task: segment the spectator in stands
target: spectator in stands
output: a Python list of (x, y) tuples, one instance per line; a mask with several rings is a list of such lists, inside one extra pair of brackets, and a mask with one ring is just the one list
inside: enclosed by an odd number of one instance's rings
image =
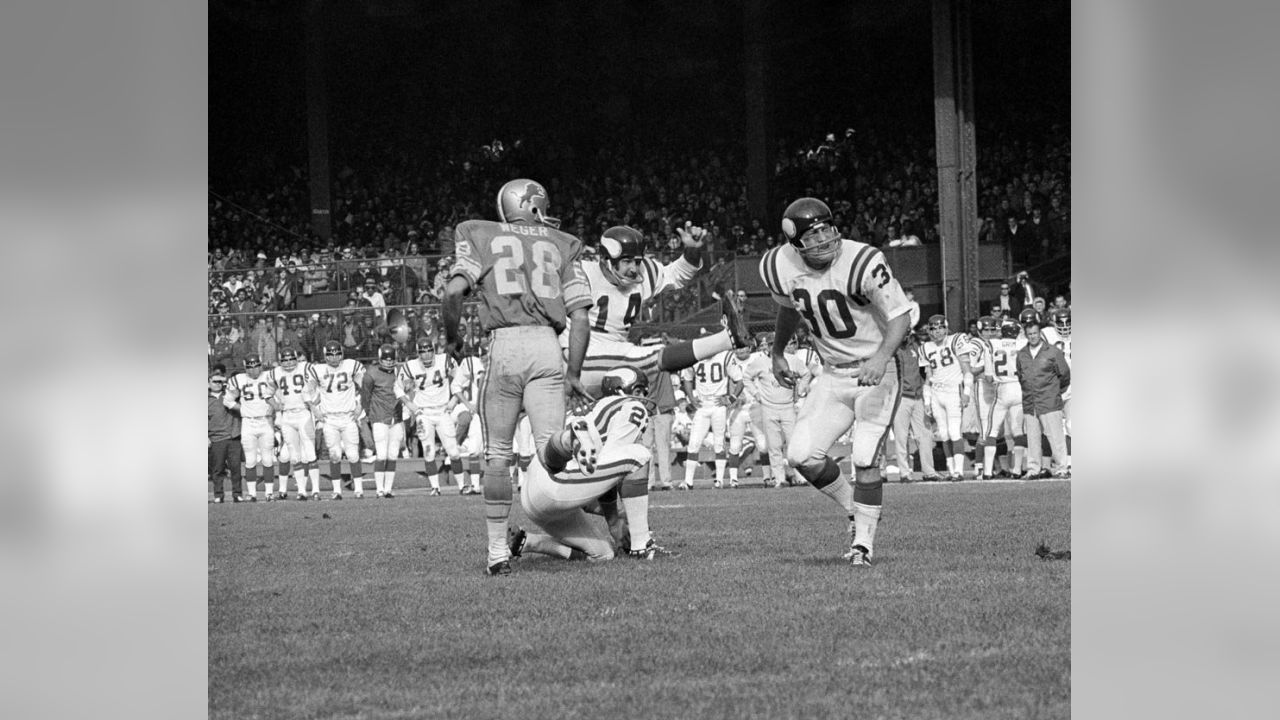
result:
[(336, 340), (340, 342), (336, 318), (335, 314), (327, 312), (320, 315), (319, 321), (312, 331), (311, 343), (309, 347), (310, 353), (309, 357), (312, 362), (323, 362), (323, 347), (328, 341)]
[(374, 317), (379, 320), (385, 320), (385, 308), (387, 304), (384, 295), (378, 288), (378, 282), (374, 275), (370, 274), (366, 276), (364, 284), (364, 290), (360, 297), (365, 303), (374, 308)]
[(1006, 317), (1016, 317), (1018, 308), (1014, 307), (1016, 302), (1014, 298), (1011, 294), (1011, 285), (1007, 280), (1000, 284), (999, 294), (993, 306), (992, 315), (998, 311)]
[(1034, 299), (1041, 294), (1029, 278), (1028, 273), (1024, 270), (1016, 274), (1011, 291), (1012, 305), (1009, 316), (1016, 318), (1024, 307), (1032, 306)]
[(271, 368), (276, 364), (277, 348), (273, 333), (265, 316), (258, 316), (254, 322), (253, 330), (250, 332), (248, 344), (250, 352), (259, 354), (264, 368)]
[(277, 309), (290, 310), (296, 309), (296, 300), (302, 286), (302, 278), (298, 270), (298, 262), (291, 259), (283, 272), (278, 274), (275, 292), (277, 299)]
[(231, 304), (231, 312), (236, 314), (251, 313), (256, 311), (256, 306), (249, 298), (246, 288), (242, 286), (234, 291), (233, 300)]
[(342, 323), (338, 335), (338, 340), (344, 348), (347, 357), (358, 357), (361, 353), (365, 338), (365, 332), (363, 324), (359, 320), (357, 314), (348, 301), (349, 307), (342, 311)]
[(296, 329), (296, 316), (288, 319), (284, 314), (276, 315), (273, 332), (273, 339), (278, 352), (287, 346), (300, 351), (305, 347), (301, 338)]
[(232, 319), (228, 317), (222, 319), (220, 325), (215, 332), (215, 338), (211, 341), (210, 352), (210, 365), (220, 364), (227, 368), (239, 368), (243, 366), (243, 360), (245, 353), (242, 341)]

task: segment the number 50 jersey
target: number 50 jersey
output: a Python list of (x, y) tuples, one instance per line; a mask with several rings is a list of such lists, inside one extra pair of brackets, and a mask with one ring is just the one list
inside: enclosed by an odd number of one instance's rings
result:
[(760, 275), (778, 304), (798, 311), (810, 332), (813, 343), (826, 364), (839, 364), (865, 359), (874, 353), (882, 341), (889, 321), (909, 311), (910, 305), (880, 250), (864, 243), (842, 238), (839, 254), (829, 267), (815, 271), (806, 265), (795, 247), (788, 243), (774, 248), (765, 254), (759, 265)]

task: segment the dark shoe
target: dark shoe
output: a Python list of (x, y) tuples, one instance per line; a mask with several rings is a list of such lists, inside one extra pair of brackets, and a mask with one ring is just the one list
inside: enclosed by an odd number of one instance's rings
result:
[(931, 473), (922, 476), (921, 482), (940, 482), (943, 480), (942, 476), (935, 473)]
[(512, 559), (521, 557), (527, 536), (526, 530), (518, 527), (508, 529), (508, 547)]
[(736, 293), (730, 292), (721, 288), (719, 293), (724, 325), (729, 333), (735, 349), (752, 346), (751, 335), (743, 315), (743, 309), (737, 298)]
[(213, 499), (213, 503), (217, 504), (221, 504), (224, 502), (224, 498), (222, 496), (218, 496)]
[(503, 560), (488, 566), (486, 570), (486, 575), (492, 576), (501, 575), (508, 575), (512, 573), (512, 569), (508, 560)]
[(850, 548), (847, 558), (851, 565), (869, 567), (872, 565), (870, 554), (865, 547), (859, 545), (855, 545)]
[(652, 536), (643, 549), (635, 550), (628, 550), (627, 554), (629, 558), (644, 560), (652, 560), (659, 556), (673, 556), (673, 553), (658, 545)]

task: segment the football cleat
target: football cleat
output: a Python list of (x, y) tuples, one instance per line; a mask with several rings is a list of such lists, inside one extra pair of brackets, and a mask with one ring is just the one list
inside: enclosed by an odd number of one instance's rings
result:
[(332, 494), (330, 499), (333, 501), (341, 501), (343, 498), (341, 493), (336, 492)]
[(439, 488), (432, 488), (429, 494), (431, 496), (437, 496), (441, 495), (441, 492)]
[(321, 501), (321, 496), (318, 491), (314, 491), (309, 498), (313, 501)]
[(364, 496), (362, 492), (357, 492), (355, 493), (354, 494), (354, 498), (358, 500), (362, 500)]
[(935, 473), (930, 473), (922, 476), (921, 481), (924, 482), (941, 482), (943, 478), (939, 474)]
[(731, 480), (728, 486), (732, 489), (736, 489), (740, 487), (740, 486), (739, 482), (735, 480)]
[(1069, 469), (1064, 469), (1053, 473), (1052, 477), (1055, 479), (1071, 479), (1071, 473)]
[(950, 482), (961, 482), (965, 480), (963, 473), (953, 473), (948, 476), (947, 480)]
[(277, 499), (275, 493), (268, 493), (265, 497), (265, 502), (273, 502)]
[(490, 565), (486, 569), (486, 575), (491, 576), (504, 575), (508, 575), (512, 573), (512, 569), (508, 560), (503, 560)]
[(568, 427), (571, 434), (574, 457), (582, 470), (587, 474), (594, 473), (597, 464), (602, 443), (600, 436), (593, 423), (588, 421), (584, 418), (575, 418)]
[(523, 548), (525, 544), (527, 536), (527, 532), (521, 527), (508, 528), (508, 546), (511, 558), (517, 558), (521, 557)]
[(216, 497), (213, 499), (213, 503), (218, 504), (222, 504), (224, 501), (223, 497)]
[(391, 499), (395, 497), (392, 491), (386, 491), (383, 496), (386, 499)]
[(693, 490), (694, 485), (693, 487), (692, 483), (682, 482), (677, 487), (677, 489), (682, 490)]
[(244, 501), (244, 498), (240, 495), (236, 495), (234, 496), (233, 497), (233, 503), (239, 503)]
[(864, 566), (868, 567), (872, 565), (870, 553), (866, 548), (860, 545), (853, 545), (845, 556), (851, 565), (858, 566)]
[(295, 498), (296, 501), (307, 501), (309, 497), (300, 492), (299, 492)]
[(713, 483), (712, 487), (715, 489), (720, 489), (724, 486), (723, 485), (722, 481), (716, 479)]
[(721, 287), (717, 289), (721, 299), (722, 323), (729, 333), (735, 349), (752, 347), (752, 338), (743, 315), (744, 311), (735, 293)]
[(647, 560), (652, 560), (659, 556), (673, 556), (675, 554), (658, 545), (655, 540), (651, 537), (644, 548), (636, 550), (627, 550), (627, 556), (634, 559)]
[(283, 490), (280, 490), (277, 495), (277, 500), (287, 500), (288, 496), (287, 491)]
[(257, 497), (254, 495), (244, 496), (243, 500), (244, 502), (255, 503), (257, 502)]

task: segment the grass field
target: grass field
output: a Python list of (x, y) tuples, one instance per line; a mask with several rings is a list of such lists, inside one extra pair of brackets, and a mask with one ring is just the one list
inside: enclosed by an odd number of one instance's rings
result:
[(1035, 718), (1066, 718), (1070, 708), (1070, 561), (1041, 561), (1033, 552), (1042, 539), (1056, 549), (1070, 547), (1069, 482), (887, 485), (874, 568), (852, 568), (842, 561), (846, 522), (836, 506), (810, 487), (655, 493), (651, 517), (656, 536), (678, 557), (591, 564), (525, 555), (509, 577), (484, 577), (484, 528), (480, 499), (408, 489), (394, 499), (209, 505), (209, 717), (214, 718)]

